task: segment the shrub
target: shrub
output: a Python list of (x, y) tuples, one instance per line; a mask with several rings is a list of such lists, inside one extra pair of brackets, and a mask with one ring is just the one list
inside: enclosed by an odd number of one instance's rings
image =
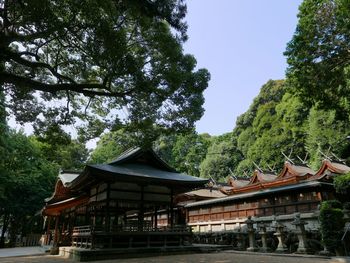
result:
[(334, 186), (337, 193), (346, 195), (350, 193), (350, 173), (346, 173), (348, 174), (336, 176), (334, 179)]
[(321, 204), (319, 220), (320, 220), (320, 227), (322, 238), (322, 242), (329, 251), (333, 252), (337, 247), (341, 246), (341, 238), (345, 223), (343, 217), (342, 206), (340, 202), (336, 200), (329, 200), (331, 201), (326, 201)]

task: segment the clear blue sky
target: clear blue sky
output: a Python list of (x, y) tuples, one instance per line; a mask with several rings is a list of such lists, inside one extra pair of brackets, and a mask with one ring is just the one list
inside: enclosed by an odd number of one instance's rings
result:
[(234, 128), (237, 117), (248, 109), (253, 100), (258, 94), (261, 86), (270, 79), (280, 79), (284, 78), (287, 65), (283, 53), (287, 43), (294, 33), (297, 22), (298, 7), (302, 1), (298, 0), (195, 0), (187, 0), (188, 11), (186, 19), (189, 27), (188, 31), (189, 39), (184, 46), (185, 52), (192, 54), (196, 57), (199, 68), (207, 68), (211, 74), (211, 80), (205, 93), (205, 113), (201, 120), (197, 122), (196, 127), (199, 133), (207, 132), (212, 135), (219, 135), (230, 131)]

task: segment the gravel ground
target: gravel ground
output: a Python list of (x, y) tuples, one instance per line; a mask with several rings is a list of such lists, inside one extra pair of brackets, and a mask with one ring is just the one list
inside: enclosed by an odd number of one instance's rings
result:
[[(220, 253), (200, 254), (195, 254), (175, 255), (152, 257), (139, 258), (106, 260), (98, 261), (92, 261), (95, 263), (163, 263), (282, 263), (321, 263), (326, 262), (330, 263), (334, 261), (330, 259), (311, 257), (290, 256), (282, 255), (261, 255), (243, 254), (227, 252), (218, 252)], [(1, 263), (70, 263), (76, 262), (57, 256), (41, 255), (39, 256), (13, 257), (9, 258), (0, 258)]]

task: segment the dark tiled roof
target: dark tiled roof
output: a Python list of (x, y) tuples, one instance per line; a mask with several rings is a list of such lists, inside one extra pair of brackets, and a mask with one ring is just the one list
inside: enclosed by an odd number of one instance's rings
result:
[(162, 170), (156, 168), (152, 166), (144, 164), (132, 163), (125, 164), (117, 165), (104, 164), (92, 165), (88, 165), (87, 168), (92, 168), (94, 173), (107, 173), (114, 176), (121, 180), (135, 180), (139, 179), (171, 181), (187, 182), (189, 183), (194, 182), (205, 183), (208, 181), (207, 179), (199, 178), (191, 176), (184, 174)]

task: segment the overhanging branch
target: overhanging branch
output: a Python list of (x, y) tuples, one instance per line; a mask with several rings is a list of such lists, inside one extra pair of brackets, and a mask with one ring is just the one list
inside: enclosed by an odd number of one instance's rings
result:
[(133, 89), (123, 92), (106, 91), (107, 88), (101, 84), (95, 83), (75, 83), (49, 84), (45, 83), (35, 80), (9, 73), (5, 72), (0, 72), (0, 83), (5, 83), (12, 84), (18, 87), (23, 88), (28, 88), (34, 90), (38, 90), (46, 92), (53, 93), (61, 91), (71, 91), (79, 93), (89, 97), (99, 96), (124, 98), (126, 96), (130, 96), (134, 91)]

